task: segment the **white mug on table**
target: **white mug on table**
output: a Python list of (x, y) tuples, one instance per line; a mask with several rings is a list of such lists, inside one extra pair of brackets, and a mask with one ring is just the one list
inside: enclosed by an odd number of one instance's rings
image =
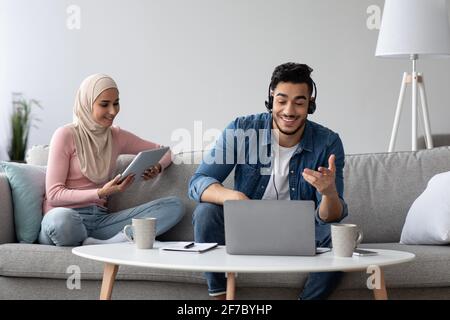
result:
[(353, 224), (331, 224), (331, 231), (333, 250), (334, 255), (338, 257), (352, 257), (354, 249), (360, 244), (363, 238), (362, 232), (357, 225)]
[[(131, 242), (135, 243), (138, 249), (149, 249), (153, 248), (154, 243), (156, 234), (156, 226), (157, 218), (132, 218), (132, 225), (127, 225), (123, 228), (123, 232), (126, 238)], [(130, 229), (132, 233), (132, 236), (129, 235), (128, 232)]]

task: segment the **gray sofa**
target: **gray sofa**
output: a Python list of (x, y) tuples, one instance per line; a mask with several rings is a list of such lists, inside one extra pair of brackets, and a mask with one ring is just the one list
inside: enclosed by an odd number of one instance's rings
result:
[[(450, 147), (442, 147), (437, 149), (408, 152), (350, 155), (346, 156), (345, 177), (345, 197), (349, 207), (349, 217), (344, 221), (355, 223), (362, 227), (364, 234), (364, 247), (402, 250), (414, 253), (417, 258), (412, 262), (385, 268), (385, 276), (389, 299), (450, 299), (450, 246), (410, 246), (398, 244), (406, 213), (414, 200), (424, 189), (427, 182), (434, 174), (450, 170)], [(0, 173), (0, 299), (97, 299), (99, 295), (103, 268), (102, 264), (75, 256), (69, 247), (56, 247), (43, 245), (15, 243), (12, 206), (9, 185), (5, 175)], [(113, 293), (112, 299), (208, 299), (205, 281), (201, 273), (187, 272), (171, 272), (162, 270), (132, 267), (120, 267)], [(187, 198), (187, 184), (197, 165), (184, 163), (171, 165), (159, 179), (133, 188), (124, 193), (113, 197), (110, 204), (114, 210), (130, 207), (150, 200), (168, 195), (177, 195), (186, 203), (187, 213), (181, 223), (158, 239), (162, 241), (173, 240), (193, 240), (191, 217), (195, 204)], [(240, 274), (237, 280), (237, 299), (296, 299), (306, 279), (306, 274)], [(363, 272), (345, 273), (343, 281), (332, 295), (331, 299), (372, 299), (372, 293), (366, 287), (367, 274)], [(68, 277), (67, 268), (72, 265), (79, 266), (82, 272), (81, 289), (68, 290), (66, 283)], [(176, 162), (189, 160), (194, 164), (200, 154), (189, 153), (177, 156)], [(130, 161), (131, 156), (121, 156), (118, 161), (118, 171)], [(224, 184), (232, 186), (232, 176)]]

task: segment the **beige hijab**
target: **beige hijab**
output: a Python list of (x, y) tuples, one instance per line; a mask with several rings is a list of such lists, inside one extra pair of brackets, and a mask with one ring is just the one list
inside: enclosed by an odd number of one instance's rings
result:
[(73, 123), (69, 125), (73, 132), (76, 149), (83, 175), (93, 182), (99, 184), (106, 182), (108, 179), (112, 153), (112, 136), (111, 127), (103, 127), (95, 122), (92, 115), (94, 102), (99, 95), (104, 91), (111, 88), (117, 88), (115, 81), (109, 76), (102, 74), (95, 74), (86, 78), (81, 84), (76, 96), (73, 112)]

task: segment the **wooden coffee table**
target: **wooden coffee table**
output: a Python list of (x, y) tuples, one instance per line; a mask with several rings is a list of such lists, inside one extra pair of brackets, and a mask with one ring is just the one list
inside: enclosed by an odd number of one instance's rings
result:
[(369, 249), (378, 252), (378, 255), (373, 256), (342, 258), (334, 257), (332, 252), (328, 252), (311, 257), (285, 256), (263, 256), (241, 255), (228, 255), (224, 245), (204, 253), (179, 252), (158, 250), (163, 243), (155, 243), (155, 248), (146, 250), (136, 249), (134, 245), (129, 243), (112, 244), (95, 245), (76, 247), (71, 250), (74, 254), (85, 258), (105, 263), (100, 299), (105, 300), (111, 299), (115, 278), (120, 265), (124, 265), (171, 270), (196, 271), (203, 272), (223, 272), (227, 274), (227, 299), (231, 300), (235, 298), (235, 278), (237, 273), (284, 273), (293, 272), (298, 273), (340, 271), (350, 272), (355, 271), (365, 271), (370, 266), (380, 266), (380, 288), (374, 290), (374, 299), (387, 299), (387, 294), (382, 267), (407, 262), (413, 260), (415, 255), (411, 253), (391, 250)]

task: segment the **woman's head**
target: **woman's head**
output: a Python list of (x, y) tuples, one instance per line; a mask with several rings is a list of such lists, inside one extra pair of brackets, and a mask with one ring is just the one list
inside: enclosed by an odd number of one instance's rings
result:
[(114, 119), (118, 113), (120, 109), (119, 98), (119, 91), (115, 88), (110, 88), (103, 91), (96, 99), (93, 104), (92, 112), (93, 118), (95, 122), (103, 127), (110, 127), (113, 123)]
[(95, 131), (109, 128), (112, 124), (115, 117), (119, 111), (119, 92), (115, 81), (109, 76), (102, 74), (95, 74), (86, 78), (81, 84), (77, 94), (74, 109), (74, 122), (78, 125), (83, 125), (87, 130)]
[(116, 84), (112, 78), (103, 74), (95, 74), (86, 78), (82, 83), (77, 93), (74, 109), (74, 122), (71, 126), (74, 137), (76, 150), (80, 164), (81, 171), (85, 177), (98, 184), (103, 183), (108, 180), (111, 165), (112, 146), (113, 142), (111, 126), (115, 117), (119, 111), (119, 92)]

